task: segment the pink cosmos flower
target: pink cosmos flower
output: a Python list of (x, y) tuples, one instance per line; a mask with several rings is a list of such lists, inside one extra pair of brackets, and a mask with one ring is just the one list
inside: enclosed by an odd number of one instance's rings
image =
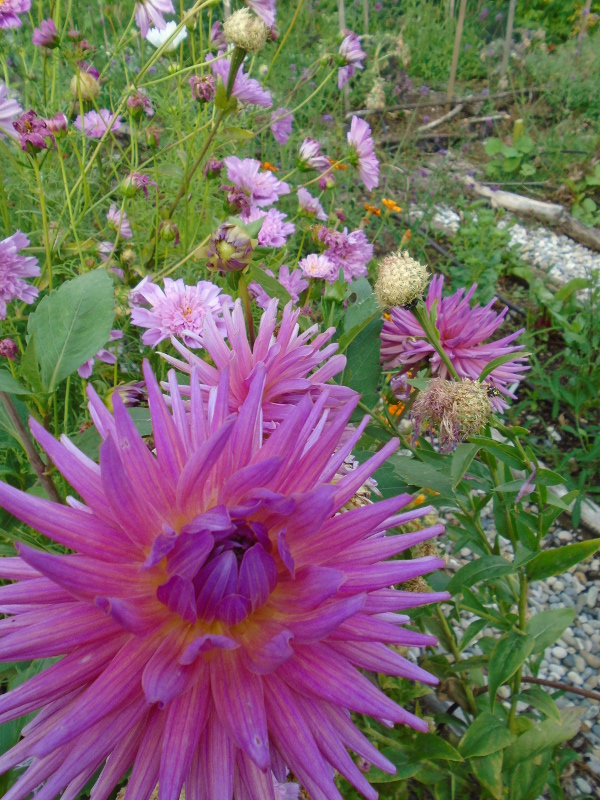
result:
[(330, 169), (330, 163), (328, 158), (320, 152), (321, 147), (321, 143), (313, 138), (307, 137), (301, 144), (299, 149), (298, 164), (301, 169), (323, 171)]
[(65, 114), (59, 112), (52, 117), (45, 119), (46, 129), (55, 136), (62, 136), (68, 131), (68, 120)]
[(31, 8), (31, 0), (4, 0), (0, 5), (0, 29), (16, 28), (22, 26), (22, 21), (19, 15), (29, 12)]
[(298, 266), (305, 276), (312, 279), (324, 279), (331, 283), (335, 282), (338, 277), (338, 270), (333, 262), (324, 254), (310, 254), (299, 261)]
[(367, 190), (372, 191), (379, 183), (379, 163), (374, 151), (374, 145), (370, 127), (366, 121), (354, 115), (351, 122), (351, 128), (347, 135), (347, 139), (351, 149), (351, 159), (357, 168), (361, 179)]
[(20, 255), (18, 251), (30, 245), (29, 239), (22, 232), (18, 231), (11, 236), (0, 241), (0, 319), (6, 319), (7, 304), (16, 298), (30, 305), (35, 301), (39, 293), (37, 287), (27, 284), (24, 279), (41, 275), (37, 258), (33, 257)]
[(235, 156), (228, 156), (223, 160), (227, 170), (228, 179), (234, 184), (236, 189), (244, 192), (254, 206), (263, 207), (271, 205), (277, 202), (280, 196), (290, 194), (290, 188), (288, 184), (279, 180), (270, 171), (260, 171), (260, 164), (258, 160), (246, 158), (242, 160)]
[(0, 80), (0, 139), (5, 134), (15, 139), (19, 137), (13, 126), (13, 121), (15, 117), (23, 114), (23, 110), (17, 101), (8, 97), (8, 89)]
[(326, 228), (322, 227), (318, 234), (318, 239), (328, 247), (324, 254), (336, 267), (336, 278), (339, 268), (343, 269), (345, 280), (350, 281), (368, 275), (367, 265), (373, 256), (374, 248), (368, 240), (363, 230), (358, 229), (349, 233), (346, 227), (341, 231)]
[[(264, 89), (258, 81), (250, 77), (243, 72), (243, 66), (241, 66), (238, 71), (235, 78), (232, 92), (232, 96), (241, 102), (253, 105), (257, 105), (268, 108), (273, 105), (270, 93)], [(221, 58), (210, 64), (215, 77), (220, 76), (225, 86), (227, 86), (231, 63), (230, 59)], [(206, 57), (206, 61), (211, 61), (215, 58), (210, 52)]]
[(117, 233), (117, 235), (124, 239), (131, 239), (133, 236), (132, 230), (126, 213), (123, 209), (117, 209), (116, 204), (111, 204), (107, 215), (107, 219), (110, 227), (114, 229)]
[(300, 187), (297, 191), (297, 195), (300, 209), (308, 216), (313, 217), (321, 221), (327, 221), (328, 217), (323, 208), (319, 200), (311, 195), (309, 191), (303, 187)]
[(287, 238), (295, 232), (295, 225), (290, 222), (283, 222), (287, 218), (286, 214), (275, 209), (271, 209), (267, 212), (255, 207), (246, 214), (241, 215), (243, 223), (249, 223), (264, 218), (263, 224), (257, 238), (259, 246), (270, 247), (281, 247), (286, 244)]
[(34, 28), (34, 32), (32, 38), (32, 43), (38, 47), (55, 48), (59, 43), (59, 35), (54, 21), (50, 18), (41, 22), (39, 28)]
[[(101, 348), (94, 357), (85, 362), (77, 371), (79, 376), (84, 379), (88, 379), (91, 377), (95, 361), (96, 358), (110, 365), (114, 365), (117, 360), (117, 356), (113, 353), (104, 348)], [(117, 330), (112, 330), (110, 333), (110, 341), (115, 341), (120, 339), (124, 336), (123, 331)]]
[(54, 137), (48, 128), (45, 119), (39, 117), (35, 111), (31, 110), (26, 112), (20, 117), (13, 121), (13, 127), (19, 137), (21, 149), (26, 152), (35, 153), (45, 149), (49, 149), (56, 144)]
[(270, 129), (276, 141), (283, 146), (287, 143), (292, 131), (293, 116), (289, 110), (279, 106), (271, 115)]
[(114, 133), (122, 129), (122, 125), (121, 116), (113, 114), (107, 109), (100, 109), (99, 112), (92, 110), (86, 113), (83, 118), (83, 126), (81, 115), (77, 117), (74, 123), (74, 127), (81, 131), (83, 127), (83, 131), (87, 137), (95, 139), (100, 139), (110, 127), (110, 132)]
[[(185, 285), (182, 279), (175, 280), (164, 278), (164, 292), (147, 277), (132, 291), (131, 323), (148, 329), (143, 335), (142, 340), (143, 344), (154, 347), (160, 342), (171, 337), (178, 337), (189, 347), (203, 347), (203, 331), (205, 319), (209, 316), (214, 322), (217, 330), (225, 330), (225, 324), (222, 318), (223, 309), (231, 307), (232, 303), (230, 296), (221, 294), (222, 289), (209, 281), (200, 281), (194, 286)], [(142, 303), (150, 305), (150, 309), (140, 307)]]
[[(504, 308), (499, 314), (492, 310), (495, 298), (484, 307), (477, 305), (471, 308), (470, 301), (476, 288), (474, 284), (466, 294), (463, 288), (449, 297), (442, 298), (444, 276), (438, 275), (431, 280), (426, 300), (428, 312), (437, 300), (437, 325), (443, 347), (460, 377), (477, 380), (488, 363), (497, 358), (523, 349), (523, 345), (512, 344), (525, 329), (520, 330), (493, 342), (484, 343), (502, 324), (508, 309)], [(402, 375), (414, 367), (428, 361), (433, 372), (443, 378), (449, 378), (447, 369), (434, 349), (427, 341), (423, 329), (409, 309), (392, 308), (391, 319), (384, 322), (382, 333), (381, 360), (389, 367), (400, 367)], [(516, 398), (511, 386), (520, 382), (528, 368), (525, 357), (518, 357), (496, 368), (485, 380), (506, 397)], [(508, 407), (503, 397), (490, 397), (491, 404), (498, 412)]]
[(267, 27), (271, 28), (275, 25), (276, 15), (275, 0), (245, 0), (246, 5), (263, 20)]
[(360, 44), (362, 37), (350, 32), (344, 39), (340, 45), (338, 59), (338, 63), (340, 67), (338, 71), (338, 88), (341, 90), (355, 73), (357, 69), (363, 69), (362, 61), (367, 57)]
[(324, 394), (304, 397), (270, 437), (263, 435), (261, 405), (269, 367), (258, 359), (238, 414), (229, 414), (233, 363), (222, 372), (208, 404), (203, 401), (199, 372), (192, 373), (187, 406), (171, 371), (168, 405), (148, 364), (144, 364), (154, 449), (140, 436), (117, 391), (112, 394), (113, 415), (90, 387), (90, 410), (102, 440), (98, 465), (66, 438), (57, 441), (33, 419), (31, 431), (78, 497), (64, 506), (0, 483), (1, 507), (70, 552), (48, 552), (17, 543), (18, 557), (0, 557), (0, 578), (14, 582), (0, 587), (0, 613), (8, 616), (0, 646), (1, 661), (44, 660), (37, 675), (0, 695), (0, 723), (40, 710), (17, 744), (0, 757), (1, 772), (22, 765), (5, 799), (75, 797), (92, 778), (94, 800), (106, 800), (127, 774), (127, 799), (148, 800), (158, 782), (161, 800), (177, 800), (185, 786), (188, 799), (275, 800), (273, 776), (282, 783), (289, 768), (313, 798), (341, 798), (333, 780), (337, 770), (370, 800), (378, 795), (348, 755), (346, 747), (388, 773), (396, 768), (353, 724), (350, 712), (372, 716), (386, 725), (405, 724), (427, 733), (427, 722), (397, 705), (360, 672), (366, 670), (434, 684), (438, 680), (387, 646), (435, 646), (436, 638), (403, 628), (410, 618), (398, 612), (449, 597), (446, 592), (418, 594), (388, 588), (444, 566), (442, 558), (394, 559), (399, 553), (444, 531), (442, 525), (397, 535), (396, 528), (431, 511), (431, 507), (402, 512), (411, 497), (402, 495), (340, 513), (361, 486), (399, 445), (394, 439), (354, 472), (338, 479), (336, 473), (369, 422), (367, 417), (351, 438), (343, 437), (359, 397), (353, 396), (329, 423)]
[(166, 23), (162, 14), (169, 13), (174, 13), (175, 11), (171, 0), (137, 0), (135, 8), (135, 20), (143, 38), (147, 36), (151, 22), (158, 30), (164, 30)]
[[(282, 265), (279, 270), (277, 280), (289, 293), (293, 304), (297, 304), (299, 300), (300, 295), (309, 285), (308, 281), (304, 280), (302, 270), (296, 269), (290, 272), (288, 265)], [(266, 309), (272, 299), (262, 287), (257, 282), (251, 282), (248, 287), (258, 306), (263, 309)], [(265, 273), (271, 277), (275, 277), (274, 273), (269, 269), (264, 269)]]
[(147, 201), (149, 198), (149, 193), (148, 186), (152, 186), (158, 189), (157, 183), (149, 178), (148, 176), (138, 172), (132, 172), (122, 182), (120, 186), (121, 191), (124, 196), (129, 197), (134, 197), (141, 188)]

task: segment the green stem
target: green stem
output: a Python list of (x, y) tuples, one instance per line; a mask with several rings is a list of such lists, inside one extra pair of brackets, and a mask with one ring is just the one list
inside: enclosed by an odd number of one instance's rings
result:
[(456, 381), (460, 381), (461, 379), (441, 344), (439, 332), (430, 317), (423, 301), (419, 300), (413, 312), (423, 329), (428, 341), (434, 348), (447, 368), (449, 373)]
[(52, 271), (52, 256), (46, 206), (43, 185), (42, 187), (41, 175), (38, 162), (36, 156), (32, 156), (32, 161), (36, 178), (42, 218), (43, 235), (46, 258), (46, 268), (48, 276), (48, 284), (51, 292), (53, 288)]
[[(451, 629), (445, 616), (442, 611), (439, 605), (436, 608), (436, 612), (445, 634), (449, 643), (451, 652), (457, 665), (461, 660), (460, 655), (454, 634)], [(474, 696), (469, 684), (465, 681), (462, 684), (471, 713), (475, 716), (477, 715), (477, 708)]]
[(253, 317), (252, 318), (251, 302), (247, 285), (247, 278), (244, 272), (241, 272), (238, 287), (239, 296), (242, 301), (248, 332), (250, 347), (253, 348), (255, 340), (255, 333)]

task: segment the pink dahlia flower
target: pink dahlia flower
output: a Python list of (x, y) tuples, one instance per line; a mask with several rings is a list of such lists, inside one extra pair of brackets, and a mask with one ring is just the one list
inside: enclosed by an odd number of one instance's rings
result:
[[(444, 276), (438, 275), (431, 280), (426, 300), (427, 311), (437, 302), (437, 326), (443, 347), (460, 377), (477, 380), (488, 363), (497, 358), (523, 349), (523, 345), (512, 345), (524, 329), (519, 330), (493, 342), (484, 343), (502, 324), (508, 309), (504, 308), (499, 314), (492, 310), (495, 298), (484, 307), (477, 305), (471, 308), (470, 301), (476, 288), (474, 284), (465, 296), (465, 290), (461, 289), (449, 297), (442, 298)], [(390, 311), (391, 319), (384, 322), (382, 333), (381, 360), (389, 367), (401, 367), (401, 373), (406, 373), (413, 367), (429, 361), (433, 372), (444, 378), (449, 378), (447, 369), (433, 347), (425, 338), (424, 331), (411, 311), (407, 309), (394, 308)], [(494, 369), (486, 380), (504, 396), (516, 399), (512, 386), (519, 383), (528, 368), (525, 357), (517, 357)], [(508, 407), (503, 397), (490, 397), (491, 404), (498, 412)]]
[(300, 269), (307, 278), (316, 279), (326, 279), (329, 283), (333, 283), (338, 279), (339, 271), (335, 264), (324, 254), (310, 254), (299, 261), (298, 265)]
[(8, 97), (8, 89), (0, 80), (0, 139), (5, 134), (15, 139), (19, 137), (13, 126), (13, 120), (17, 117), (23, 114), (23, 110), (17, 101)]
[[(257, 105), (268, 108), (273, 105), (270, 93), (262, 87), (260, 83), (243, 72), (243, 66), (240, 66), (235, 78), (232, 92), (232, 96), (241, 102), (253, 105)], [(220, 58), (214, 61), (214, 57), (210, 52), (206, 57), (206, 61), (213, 61), (210, 65), (215, 77), (220, 76), (225, 86), (227, 86), (231, 63), (231, 59)]]
[(351, 149), (351, 162), (357, 167), (360, 178), (367, 190), (372, 191), (379, 183), (379, 162), (375, 154), (373, 141), (370, 127), (366, 121), (354, 115), (351, 122), (351, 128), (347, 135), (347, 139)]
[(29, 239), (22, 232), (18, 231), (11, 236), (0, 241), (0, 319), (6, 319), (7, 304), (15, 299), (30, 304), (34, 302), (38, 296), (39, 292), (38, 288), (25, 283), (25, 278), (36, 277), (41, 274), (37, 258), (29, 256), (21, 256), (18, 251), (30, 245)]
[(0, 29), (16, 28), (22, 26), (22, 21), (19, 15), (29, 12), (31, 8), (31, 0), (3, 0), (0, 4)]
[[(143, 335), (142, 340), (143, 344), (154, 347), (160, 342), (171, 337), (178, 337), (187, 345), (193, 347), (203, 346), (203, 329), (205, 320), (208, 316), (214, 321), (218, 330), (224, 330), (225, 326), (222, 317), (223, 309), (232, 305), (231, 297), (221, 294), (221, 288), (208, 281), (200, 281), (194, 286), (185, 285), (182, 279), (175, 280), (164, 278), (164, 292), (147, 277), (132, 291), (130, 301), (133, 306), (131, 314), (131, 323), (148, 329)], [(151, 305), (150, 309), (139, 307), (143, 304)]]
[[(298, 303), (300, 295), (310, 285), (304, 278), (301, 269), (296, 269), (290, 272), (288, 265), (281, 265), (277, 278), (278, 282), (287, 290), (294, 304)], [(248, 287), (258, 306), (263, 309), (267, 309), (272, 299), (262, 287), (257, 282), (251, 282)], [(265, 273), (271, 277), (275, 278), (275, 274), (269, 269), (264, 269)]]
[(321, 221), (327, 221), (328, 217), (323, 208), (319, 200), (311, 195), (309, 191), (303, 187), (300, 187), (297, 191), (297, 195), (300, 209), (308, 216), (313, 217)]
[(336, 278), (339, 267), (343, 269), (345, 280), (349, 281), (366, 276), (368, 272), (367, 265), (373, 256), (374, 246), (369, 242), (363, 230), (358, 229), (349, 233), (346, 227), (341, 231), (331, 229), (323, 227), (319, 232), (318, 239), (328, 247), (324, 254), (336, 266)]
[(223, 371), (207, 405), (203, 400), (198, 371), (192, 373), (188, 409), (171, 372), (169, 406), (147, 362), (144, 367), (155, 450), (150, 452), (116, 391), (112, 396), (114, 416), (90, 389), (91, 411), (103, 440), (97, 465), (67, 439), (57, 441), (33, 419), (30, 424), (36, 438), (80, 499), (63, 506), (0, 483), (0, 505), (70, 553), (50, 553), (17, 543), (18, 557), (0, 557), (0, 577), (15, 582), (0, 588), (0, 612), (9, 616), (0, 645), (1, 661), (62, 658), (0, 697), (0, 723), (40, 710), (38, 716), (23, 729), (23, 739), (0, 757), (0, 771), (26, 766), (3, 800), (24, 800), (36, 789), (36, 800), (75, 796), (96, 774), (93, 799), (105, 800), (128, 773), (126, 800), (148, 800), (158, 782), (161, 800), (178, 800), (183, 787), (189, 799), (275, 800), (273, 776), (282, 783), (288, 767), (312, 797), (340, 799), (333, 773), (339, 771), (370, 800), (378, 795), (345, 751), (349, 748), (382, 770), (396, 769), (354, 726), (349, 711), (428, 732), (427, 722), (397, 705), (360, 672), (364, 669), (434, 684), (436, 679), (386, 646), (431, 646), (436, 638), (403, 628), (410, 618), (398, 612), (449, 596), (398, 591), (389, 587), (444, 566), (436, 556), (401, 561), (392, 557), (444, 530), (441, 525), (398, 536), (393, 529), (432, 510), (401, 511), (412, 499), (408, 494), (338, 513), (398, 445), (395, 439), (354, 472), (338, 479), (336, 473), (370, 419), (365, 419), (351, 439), (342, 439), (359, 397), (355, 396), (328, 426), (323, 394), (315, 402), (306, 394), (271, 437), (262, 435), (261, 402), (269, 369), (262, 360), (255, 364), (239, 414), (229, 414), (233, 366)]
[(284, 146), (287, 142), (292, 132), (293, 116), (288, 109), (281, 107), (273, 111), (271, 115), (270, 129), (275, 139), (280, 145)]
[(340, 45), (338, 59), (339, 68), (338, 73), (338, 88), (342, 89), (355, 73), (357, 69), (363, 69), (363, 61), (367, 56), (361, 47), (361, 41), (362, 37), (350, 32), (344, 39)]
[(295, 225), (290, 222), (283, 222), (287, 218), (286, 214), (275, 209), (271, 209), (267, 212), (255, 207), (247, 214), (243, 214), (241, 218), (245, 224), (264, 218), (262, 227), (258, 234), (257, 238), (259, 246), (270, 247), (281, 247), (285, 245), (288, 237), (295, 232)]
[(110, 127), (110, 132), (114, 133), (122, 129), (122, 123), (120, 115), (113, 114), (107, 109), (100, 109), (99, 112), (92, 110), (86, 113), (83, 118), (83, 125), (81, 115), (78, 116), (74, 122), (74, 127), (81, 131), (82, 129), (87, 137), (95, 139), (100, 139)]
[(174, 13), (175, 10), (171, 0), (140, 0), (136, 2), (135, 11), (135, 20), (143, 38), (147, 36), (151, 23), (159, 30), (164, 30), (167, 25), (162, 14), (169, 13)]
[(33, 153), (56, 146), (55, 138), (48, 128), (45, 119), (39, 117), (35, 111), (31, 110), (26, 112), (20, 117), (13, 121), (13, 127), (19, 137), (20, 146), (23, 151)]
[(290, 193), (290, 188), (288, 184), (279, 180), (270, 171), (260, 171), (260, 162), (254, 159), (246, 158), (242, 160), (235, 156), (228, 156), (224, 160), (228, 178), (234, 185), (237, 190), (241, 191), (249, 198), (252, 205), (260, 207), (268, 206), (277, 202), (281, 196)]
[(34, 32), (32, 38), (32, 43), (37, 46), (44, 47), (52, 49), (58, 46), (59, 42), (59, 34), (53, 19), (50, 18), (41, 22), (39, 28), (34, 28)]
[(245, 0), (246, 5), (263, 20), (267, 27), (271, 28), (275, 25), (276, 15), (275, 0)]
[[(211, 366), (173, 339), (173, 344), (185, 360), (181, 361), (166, 354), (162, 356), (176, 368), (189, 374), (196, 368), (206, 399), (218, 384), (222, 371), (228, 368), (230, 373), (230, 411), (235, 412), (243, 405), (248, 393), (251, 376), (259, 363), (264, 362), (267, 369), (262, 411), (265, 426), (270, 429), (291, 413), (291, 407), (299, 403), (306, 394), (314, 398), (323, 394), (327, 395), (326, 406), (333, 408), (340, 406), (355, 394), (350, 388), (326, 382), (343, 371), (346, 363), (345, 355), (335, 355), (337, 344), (329, 343), (336, 330), (331, 328), (319, 335), (316, 324), (301, 334), (298, 327), (299, 310), (293, 310), (291, 302), (284, 307), (281, 323), (277, 321), (277, 300), (271, 300), (262, 317), (254, 345), (250, 347), (241, 303), (237, 300), (232, 315), (227, 308), (224, 312), (225, 334), (218, 330), (213, 320), (207, 317), (202, 344), (216, 366)], [(182, 392), (189, 391), (183, 385)]]
[(313, 138), (307, 137), (301, 144), (299, 149), (298, 164), (301, 169), (323, 171), (330, 169), (330, 163), (328, 158), (320, 152), (321, 148), (321, 143)]
[(107, 215), (107, 219), (110, 227), (114, 229), (121, 238), (126, 239), (131, 239), (133, 236), (132, 230), (126, 213), (123, 208), (118, 210), (115, 204), (111, 204)]
[[(113, 366), (117, 360), (117, 356), (105, 348), (101, 348), (94, 357), (85, 362), (77, 371), (79, 376), (84, 379), (88, 379), (91, 377), (95, 361), (97, 359)], [(124, 337), (123, 331), (119, 330), (112, 330), (110, 333), (110, 341), (116, 341)]]

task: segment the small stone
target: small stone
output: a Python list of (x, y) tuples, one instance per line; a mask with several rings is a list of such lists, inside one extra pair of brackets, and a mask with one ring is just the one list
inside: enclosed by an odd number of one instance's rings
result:
[(574, 668), (576, 666), (575, 657), (574, 655), (570, 654), (568, 654), (563, 660), (563, 662), (564, 666), (570, 669)]
[(567, 531), (562, 531), (558, 532), (557, 538), (562, 542), (570, 542), (572, 539), (572, 533)]
[(567, 676), (571, 682), (578, 686), (582, 685), (583, 682), (581, 677), (577, 673), (573, 671), (568, 671)]
[(563, 647), (557, 646), (552, 648), (551, 652), (554, 657), (560, 660), (566, 659), (567, 655), (567, 651)]
[(507, 699), (511, 696), (511, 692), (509, 687), (504, 685), (505, 686), (501, 686), (498, 690), (498, 695), (503, 699)]
[(585, 680), (584, 684), (586, 689), (592, 690), (596, 689), (600, 681), (600, 676), (594, 674)]
[(560, 592), (564, 590), (565, 586), (562, 580), (556, 580), (553, 587), (556, 592)]
[(582, 626), (583, 631), (587, 634), (591, 636), (594, 634), (594, 630), (592, 626), (588, 623), (584, 623)]
[(587, 604), (591, 609), (595, 608), (600, 590), (597, 585), (593, 585), (587, 592), (586, 599), (587, 597)]
[(586, 668), (586, 663), (583, 657), (579, 655), (575, 655), (574, 658), (575, 664), (575, 668), (580, 674), (583, 673)]
[(578, 579), (583, 584), (587, 583), (587, 577), (584, 572), (574, 572), (574, 577)]
[(584, 652), (582, 655), (585, 660), (589, 666), (596, 669), (600, 669), (600, 658), (592, 653)]
[(578, 790), (584, 794), (591, 794), (592, 790), (592, 786), (588, 782), (588, 781), (580, 777), (575, 779)]

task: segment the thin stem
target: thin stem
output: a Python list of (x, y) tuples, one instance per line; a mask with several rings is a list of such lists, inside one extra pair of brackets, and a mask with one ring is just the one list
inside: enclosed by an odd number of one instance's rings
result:
[[(448, 622), (439, 605), (436, 608), (436, 612), (448, 640), (449, 645), (456, 664), (460, 663), (461, 659), (454, 635), (448, 623)], [(472, 690), (466, 682), (462, 684), (471, 713), (475, 716), (477, 715), (477, 708)]]
[(53, 288), (52, 271), (52, 254), (50, 240), (46, 206), (44, 192), (41, 179), (41, 175), (38, 162), (36, 156), (32, 156), (32, 161), (36, 178), (42, 219), (43, 234), (46, 257), (46, 268), (48, 276), (48, 284), (51, 292)]
[(255, 340), (255, 329), (252, 314), (250, 297), (248, 291), (246, 274), (242, 273), (241, 272), (238, 287), (239, 296), (242, 301), (248, 332), (250, 347), (253, 348)]
[(299, 0), (297, 7), (291, 22), (278, 47), (272, 60), (265, 77), (265, 81), (268, 79), (275, 63), (278, 58), (294, 27), (300, 12), (304, 4), (304, 0)]
[(451, 375), (455, 380), (460, 381), (461, 379), (452, 363), (441, 344), (440, 339), (439, 332), (430, 318), (424, 303), (422, 301), (418, 301), (417, 305), (413, 312), (417, 318), (423, 329), (429, 342), (434, 348)]

